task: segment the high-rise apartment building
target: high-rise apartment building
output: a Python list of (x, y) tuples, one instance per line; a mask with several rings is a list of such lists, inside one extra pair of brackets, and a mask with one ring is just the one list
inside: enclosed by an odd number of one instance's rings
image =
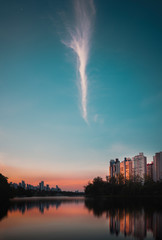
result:
[(139, 155), (133, 157), (132, 160), (132, 173), (135, 179), (138, 177), (142, 179), (144, 182), (144, 178), (146, 174), (146, 169), (147, 159), (144, 155), (143, 153), (139, 153)]
[(23, 181), (20, 183), (19, 182), (19, 187), (23, 188), (24, 190), (26, 187), (25, 181), (21, 180)]
[(109, 178), (115, 177), (115, 178), (119, 175), (120, 171), (120, 162), (117, 158), (116, 160), (110, 160), (109, 174)]
[(153, 162), (149, 163), (147, 165), (147, 176), (151, 178), (152, 180), (153, 178)]
[(115, 161), (114, 160), (110, 160), (109, 173), (109, 178), (113, 177), (113, 166), (115, 163)]
[(155, 182), (160, 181), (162, 181), (162, 152), (158, 152), (158, 154), (157, 152), (153, 158), (153, 179)]
[(25, 181), (22, 180), (22, 184), (21, 182), (22, 188), (24, 188), (25, 190), (26, 186)]
[(41, 181), (39, 184), (39, 188), (41, 191), (44, 190), (44, 181)]
[(132, 162), (130, 158), (125, 158), (124, 161), (123, 160), (120, 164), (120, 174), (122, 174), (123, 175), (125, 179), (129, 180), (131, 178), (132, 174)]

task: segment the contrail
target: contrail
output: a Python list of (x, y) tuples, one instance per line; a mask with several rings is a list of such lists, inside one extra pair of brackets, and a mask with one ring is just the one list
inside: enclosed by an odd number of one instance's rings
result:
[(82, 118), (87, 122), (87, 84), (88, 80), (86, 72), (86, 68), (88, 60), (90, 47), (90, 41), (92, 30), (93, 20), (95, 13), (95, 9), (94, 5), (93, 0), (74, 0), (75, 20), (75, 24), (72, 30), (72, 28), (68, 28), (68, 31), (70, 34), (71, 39), (69, 43), (67, 43), (63, 42), (69, 47), (74, 50), (75, 53), (77, 57), (77, 70), (79, 74), (81, 94)]

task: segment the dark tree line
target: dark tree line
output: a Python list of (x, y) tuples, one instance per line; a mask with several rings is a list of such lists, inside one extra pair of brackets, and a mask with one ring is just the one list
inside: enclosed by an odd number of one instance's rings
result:
[(147, 177), (146, 176), (144, 181), (138, 177), (135, 179), (125, 180), (123, 176), (120, 174), (117, 179), (115, 178), (114, 177), (108, 180), (104, 181), (101, 177), (97, 177), (93, 179), (92, 183), (88, 183), (85, 187), (85, 194), (91, 196), (126, 196), (130, 197), (139, 196), (152, 196), (150, 197), (157, 196), (162, 196), (162, 182), (157, 182), (155, 183), (151, 178)]

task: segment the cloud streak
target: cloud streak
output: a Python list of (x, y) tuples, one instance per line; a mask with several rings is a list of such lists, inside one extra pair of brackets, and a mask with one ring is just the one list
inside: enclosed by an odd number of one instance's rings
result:
[(92, 31), (93, 21), (95, 13), (95, 9), (94, 5), (93, 0), (75, 0), (74, 3), (75, 17), (74, 26), (67, 29), (70, 35), (70, 41), (65, 43), (65, 45), (72, 49), (75, 53), (77, 57), (77, 71), (79, 74), (79, 84), (81, 92), (81, 99), (82, 115), (83, 119), (87, 122), (87, 94), (88, 78), (86, 73), (86, 69), (88, 61), (90, 46), (90, 40)]

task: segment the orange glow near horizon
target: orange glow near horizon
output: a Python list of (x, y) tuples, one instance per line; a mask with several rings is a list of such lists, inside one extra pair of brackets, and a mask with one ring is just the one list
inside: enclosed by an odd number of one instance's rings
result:
[(40, 180), (41, 181), (44, 181), (44, 185), (49, 184), (50, 187), (55, 187), (57, 185), (63, 190), (78, 190), (83, 191), (85, 185), (87, 185), (88, 181), (88, 179), (83, 180), (79, 179), (55, 179), (45, 180), (45, 178), (41, 177), (39, 179), (35, 179), (35, 180), (31, 177), (24, 177), (23, 179), (19, 177), (18, 178), (14, 177), (10, 177), (9, 179), (8, 177), (8, 182), (12, 182), (17, 183), (22, 182), (20, 181), (24, 180), (26, 184), (27, 183), (35, 186), (39, 185)]
[(49, 184), (50, 187), (55, 187), (57, 184), (62, 190), (69, 191), (73, 191), (77, 190), (82, 191), (84, 190), (84, 187), (91, 179), (85, 176), (77, 176), (71, 173), (72, 174), (63, 174), (63, 176), (59, 175), (55, 176), (56, 175), (51, 173), (47, 173), (37, 170), (38, 171), (33, 170), (20, 168), (9, 166), (1, 165), (0, 167), (1, 171), (0, 171), (4, 176), (8, 177), (8, 182), (18, 183), (24, 180), (26, 184), (30, 184), (35, 186), (39, 186), (39, 182), (44, 181), (44, 185)]

